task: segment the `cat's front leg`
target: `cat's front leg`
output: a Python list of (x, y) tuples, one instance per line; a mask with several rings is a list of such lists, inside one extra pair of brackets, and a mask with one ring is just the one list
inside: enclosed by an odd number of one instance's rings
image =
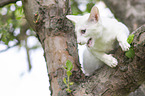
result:
[(112, 68), (117, 66), (118, 64), (118, 63), (117, 59), (113, 57), (113, 56), (109, 54), (109, 55), (105, 53), (101, 52), (93, 52), (93, 54), (95, 57), (99, 59), (106, 64), (111, 67), (112, 67)]
[(119, 44), (123, 51), (128, 51), (130, 47), (130, 45), (127, 41), (128, 35), (126, 35), (126, 34), (122, 32), (122, 34), (118, 34), (117, 39), (119, 43)]

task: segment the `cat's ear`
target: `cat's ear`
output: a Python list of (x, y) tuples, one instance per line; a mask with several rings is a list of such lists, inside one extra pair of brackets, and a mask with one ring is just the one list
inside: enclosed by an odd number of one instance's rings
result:
[(97, 22), (99, 19), (99, 11), (97, 7), (95, 6), (93, 6), (91, 10), (90, 15), (88, 19), (89, 22)]
[(81, 17), (81, 16), (69, 15), (65, 16), (70, 20), (75, 23), (79, 22), (79, 21)]

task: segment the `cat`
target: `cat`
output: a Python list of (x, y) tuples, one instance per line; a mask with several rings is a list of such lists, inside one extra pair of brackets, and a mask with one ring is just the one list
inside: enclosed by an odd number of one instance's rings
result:
[(83, 69), (86, 76), (88, 76), (92, 74), (96, 69), (98, 69), (105, 64), (106, 64), (112, 68), (117, 66), (118, 62), (116, 58), (115, 58), (110, 54), (109, 53), (119, 47), (118, 46), (119, 44), (123, 51), (125, 51), (129, 50), (130, 45), (128, 44), (127, 40), (129, 33), (129, 31), (127, 27), (122, 23), (117, 21), (117, 20), (109, 18), (104, 18), (99, 15), (99, 11), (97, 7), (95, 6), (93, 6), (90, 13), (82, 16), (69, 15), (65, 16), (74, 23), (75, 23), (75, 31), (77, 38), (77, 43), (81, 45), (85, 45), (86, 46), (83, 54)]

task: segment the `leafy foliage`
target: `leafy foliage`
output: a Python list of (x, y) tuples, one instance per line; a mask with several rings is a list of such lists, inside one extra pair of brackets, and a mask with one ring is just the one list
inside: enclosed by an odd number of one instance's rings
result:
[[(98, 0), (81, 0), (83, 1), (79, 0), (81, 1), (77, 0), (71, 0), (71, 9), (73, 13), (71, 14), (76, 15), (82, 14), (81, 15), (85, 13), (90, 13), (91, 9), (95, 4), (97, 1), (100, 1)], [(86, 10), (81, 10), (83, 4), (84, 7), (85, 5), (86, 7), (87, 8), (83, 8)]]
[(70, 85), (73, 85), (73, 82), (70, 82), (70, 77), (72, 74), (71, 69), (72, 71), (73, 65), (71, 62), (72, 61), (67, 60), (66, 65), (66, 66), (67, 67), (63, 66), (65, 70), (66, 68), (67, 73), (67, 79), (65, 78), (63, 78), (63, 82), (65, 83), (67, 87), (66, 91), (69, 92), (71, 92), (70, 87)]
[(133, 34), (129, 35), (129, 36), (127, 40), (128, 43), (131, 44), (133, 40), (134, 36), (134, 34)]
[(14, 39), (13, 33), (11, 33), (7, 32), (11, 30), (9, 30), (10, 28), (11, 27), (6, 25), (8, 24), (6, 24), (2, 26), (1, 27), (0, 29), (1, 35), (0, 39), (1, 37), (1, 41), (5, 42), (6, 45), (8, 45), (9, 41), (15, 40)]
[(135, 55), (135, 50), (134, 52), (133, 47), (132, 47), (124, 54), (129, 58), (133, 58)]
[[(20, 20), (15, 19), (17, 18), (21, 19), (19, 18), (21, 17), (25, 14), (23, 14), (23, 10), (22, 6), (18, 6), (15, 4), (10, 4), (6, 6), (5, 7), (0, 9), (1, 14), (0, 15), (1, 18), (0, 19), (1, 23), (0, 21), (0, 27), (1, 25), (0, 30), (0, 38), (1, 42), (2, 42), (7, 45), (9, 44), (9, 42), (14, 40), (15, 38), (16, 40), (15, 32), (14, 34), (15, 29), (20, 27)], [(5, 9), (5, 14), (1, 12)]]
[[(129, 58), (133, 58), (135, 56), (135, 52), (133, 48), (133, 46), (129, 47), (131, 48), (124, 54)], [(129, 36), (127, 40), (128, 43), (131, 44), (133, 42), (134, 34), (133, 34), (129, 35)]]
[[(0, 25), (0, 44), (2, 44), (7, 46), (6, 49), (0, 49), (0, 52), (3, 52), (7, 50), (12, 47), (20, 45), (18, 46), (20, 47), (24, 46), (25, 48), (25, 43), (21, 43), (26, 41), (25, 40), (31, 36), (35, 36), (34, 32), (28, 25), (28, 24), (25, 19), (24, 16), (23, 6), (15, 4), (11, 4), (7, 5), (2, 8), (0, 8), (0, 22), (1, 20)], [(32, 46), (33, 47), (29, 49), (36, 49), (41, 46), (37, 43), (36, 45)], [(11, 40), (13, 43), (10, 44)], [(22, 2), (20, 1), (19, 1), (17, 2)]]

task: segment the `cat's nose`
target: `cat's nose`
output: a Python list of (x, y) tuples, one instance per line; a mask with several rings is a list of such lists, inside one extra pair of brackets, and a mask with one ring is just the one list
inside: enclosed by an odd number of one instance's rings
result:
[(82, 45), (80, 41), (78, 44), (81, 45)]

